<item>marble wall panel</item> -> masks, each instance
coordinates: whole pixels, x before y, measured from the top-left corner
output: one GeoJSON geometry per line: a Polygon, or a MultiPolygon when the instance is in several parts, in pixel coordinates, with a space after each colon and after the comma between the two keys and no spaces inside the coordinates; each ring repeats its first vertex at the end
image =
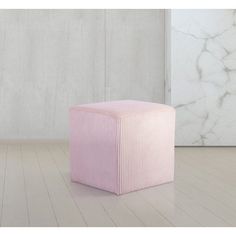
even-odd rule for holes
{"type": "Polygon", "coordinates": [[[171,29],[170,76],[171,92],[169,95],[171,103],[177,110],[176,133],[176,145],[185,146],[215,146],[219,145],[228,146],[236,145],[236,10],[171,10],[171,29]]]}

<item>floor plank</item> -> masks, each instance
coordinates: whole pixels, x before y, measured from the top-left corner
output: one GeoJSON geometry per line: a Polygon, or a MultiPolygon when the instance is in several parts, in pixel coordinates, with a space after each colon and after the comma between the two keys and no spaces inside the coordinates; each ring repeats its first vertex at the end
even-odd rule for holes
{"type": "MultiPolygon", "coordinates": [[[[231,181],[236,179],[235,170],[236,166],[233,165],[234,160],[228,160],[230,159],[224,157],[224,162],[226,163],[221,163],[221,168],[216,171],[214,166],[217,161],[217,158],[213,159],[209,157],[204,157],[203,161],[202,158],[196,159],[197,154],[198,152],[192,157],[187,153],[191,150],[188,150],[188,152],[184,151],[184,152],[179,154],[178,157],[178,161],[176,167],[178,168],[180,164],[181,166],[185,166],[188,171],[188,173],[184,172],[181,172],[184,173],[189,174],[190,169],[191,171],[191,176],[195,176],[198,179],[205,182],[207,181],[207,183],[209,187],[213,186],[217,188],[221,189],[222,192],[226,192],[229,195],[235,198],[236,196],[236,191],[234,183],[235,182],[231,181]],[[222,171],[222,166],[226,166],[227,170],[226,173],[222,171]],[[231,176],[227,178],[227,177],[230,173],[231,176]],[[230,162],[230,166],[226,164],[230,162]]],[[[176,171],[177,175],[182,173],[178,171],[177,172],[176,171]]],[[[208,151],[213,154],[211,149],[208,151]]]]}
{"type": "Polygon", "coordinates": [[[158,211],[168,219],[174,226],[179,227],[196,227],[201,226],[199,222],[193,219],[190,215],[175,204],[175,202],[169,200],[164,196],[160,194],[156,191],[150,189],[150,191],[148,190],[143,190],[138,193],[139,194],[147,201],[148,201],[151,206],[158,211]]]}
{"type": "Polygon", "coordinates": [[[26,191],[28,203],[30,223],[30,226],[58,226],[57,218],[56,218],[52,203],[48,194],[47,188],[44,182],[37,159],[36,153],[31,147],[30,145],[24,144],[21,147],[24,174],[26,186],[26,191]]]}
{"type": "Polygon", "coordinates": [[[122,201],[126,206],[131,211],[140,219],[145,226],[152,227],[154,226],[159,227],[165,227],[174,226],[171,222],[165,215],[161,214],[161,212],[154,208],[148,202],[141,198],[139,194],[136,192],[131,192],[133,193],[126,194],[120,197],[122,201]]]}
{"type": "Polygon", "coordinates": [[[5,184],[6,167],[7,153],[7,145],[5,144],[0,144],[0,225],[1,227],[2,217],[3,200],[3,199],[5,184]]]}
{"type": "Polygon", "coordinates": [[[186,212],[202,226],[206,227],[207,226],[211,227],[212,226],[228,226],[226,222],[219,216],[216,215],[208,209],[201,205],[199,202],[180,191],[176,188],[175,184],[166,184],[168,185],[164,185],[150,189],[150,191],[154,191],[158,194],[162,194],[165,198],[172,202],[181,209],[186,212]]]}
{"type": "MultiPolygon", "coordinates": [[[[184,176],[177,176],[175,182],[178,189],[183,192],[187,195],[194,199],[195,202],[199,203],[206,208],[224,220],[228,224],[232,226],[236,224],[236,213],[235,209],[236,205],[235,198],[233,198],[223,192],[221,192],[218,188],[214,188],[211,184],[206,184],[206,182],[199,179],[195,177],[190,175],[186,179],[186,175],[184,176]]],[[[187,174],[189,170],[183,169],[179,169],[181,172],[187,174]]],[[[193,173],[193,171],[190,172],[193,173]]]]}
{"type": "Polygon", "coordinates": [[[51,159],[50,155],[46,147],[42,144],[43,145],[33,145],[36,151],[37,157],[42,174],[51,200],[53,205],[54,210],[59,226],[86,226],[87,224],[83,217],[78,207],[72,198],[55,164],[51,159]]]}
{"type": "Polygon", "coordinates": [[[25,190],[24,174],[23,172],[21,156],[20,149],[20,145],[14,144],[9,144],[7,152],[6,171],[3,199],[2,213],[1,226],[29,226],[29,215],[27,202],[27,198],[25,190]]]}

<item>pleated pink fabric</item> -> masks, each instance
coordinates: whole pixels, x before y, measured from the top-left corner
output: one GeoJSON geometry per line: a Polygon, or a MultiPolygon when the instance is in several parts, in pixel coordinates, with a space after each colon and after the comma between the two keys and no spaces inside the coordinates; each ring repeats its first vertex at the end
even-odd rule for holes
{"type": "Polygon", "coordinates": [[[137,101],[130,101],[125,100],[119,101],[106,102],[76,106],[70,109],[70,156],[71,180],[77,182],[115,193],[118,195],[132,191],[173,181],[174,177],[174,147],[175,125],[175,111],[172,107],[161,104],[137,101]]]}

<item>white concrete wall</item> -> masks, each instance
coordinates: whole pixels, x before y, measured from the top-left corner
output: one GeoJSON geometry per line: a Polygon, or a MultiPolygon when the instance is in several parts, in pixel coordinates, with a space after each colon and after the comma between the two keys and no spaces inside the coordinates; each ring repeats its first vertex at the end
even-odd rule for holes
{"type": "Polygon", "coordinates": [[[164,10],[0,10],[0,139],[66,139],[68,135],[68,109],[71,105],[109,100],[124,99],[136,99],[159,102],[164,102],[164,78],[165,74],[164,65],[164,10]]]}
{"type": "Polygon", "coordinates": [[[106,35],[106,57],[108,85],[110,90],[110,94],[109,99],[115,100],[120,99],[134,99],[157,102],[164,102],[165,51],[165,38],[164,15],[164,11],[158,10],[108,10],[106,17],[106,35]]]}

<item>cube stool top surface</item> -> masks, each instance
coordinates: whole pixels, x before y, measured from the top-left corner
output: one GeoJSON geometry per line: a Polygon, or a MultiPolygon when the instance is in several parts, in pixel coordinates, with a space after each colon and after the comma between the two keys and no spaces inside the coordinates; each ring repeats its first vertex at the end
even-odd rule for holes
{"type": "Polygon", "coordinates": [[[147,102],[132,100],[120,100],[118,101],[113,101],[96,103],[86,104],[71,107],[71,110],[76,109],[74,110],[79,109],[81,110],[100,113],[114,116],[115,117],[120,117],[128,115],[132,115],[146,112],[155,111],[172,111],[176,110],[172,107],[167,105],[155,103],[147,102]]]}

